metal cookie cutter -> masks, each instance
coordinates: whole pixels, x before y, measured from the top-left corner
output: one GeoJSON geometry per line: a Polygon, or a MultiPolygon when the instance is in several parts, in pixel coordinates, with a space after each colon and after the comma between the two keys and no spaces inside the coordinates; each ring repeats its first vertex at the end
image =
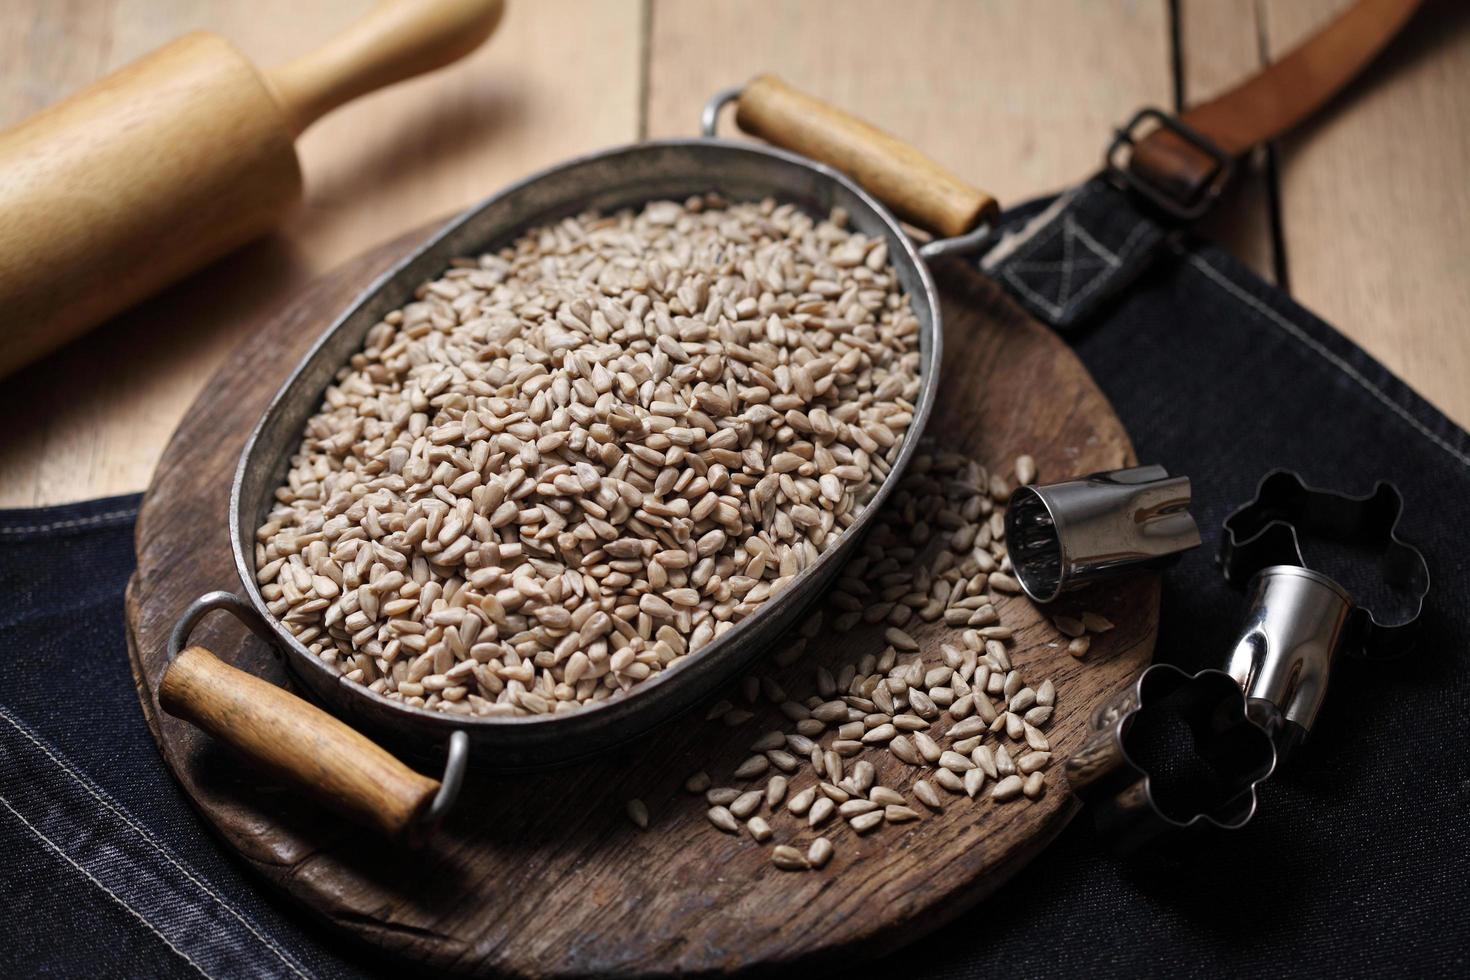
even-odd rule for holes
{"type": "Polygon", "coordinates": [[[1104,472],[1057,484],[1019,487],[1011,496],[1006,509],[1005,532],[1007,549],[1016,577],[1027,595],[1038,603],[1048,603],[1063,593],[1129,568],[1157,566],[1200,544],[1200,533],[1188,510],[1192,491],[1187,477],[1170,477],[1162,466],[1152,465],[1104,472]]]}
{"type": "Polygon", "coordinates": [[[1065,766],[1071,788],[1092,805],[1098,826],[1122,850],[1131,850],[1163,832],[1209,826],[1235,830],[1248,822],[1256,809],[1256,786],[1308,735],[1325,696],[1332,665],[1340,653],[1371,657],[1392,656],[1409,650],[1430,581],[1423,555],[1396,535],[1403,498],[1392,484],[1381,481],[1370,495],[1358,497],[1310,488],[1294,472],[1274,471],[1262,480],[1256,498],[1225,521],[1219,560],[1228,583],[1249,591],[1247,615],[1224,672],[1207,669],[1191,676],[1168,664],[1154,665],[1091,718],[1092,734],[1065,766]],[[1413,599],[1410,611],[1397,620],[1384,619],[1356,601],[1347,589],[1322,572],[1308,568],[1300,543],[1300,534],[1379,553],[1379,570],[1386,584],[1413,599]]]}
{"type": "Polygon", "coordinates": [[[1272,773],[1277,758],[1269,736],[1249,719],[1241,690],[1229,675],[1219,670],[1205,670],[1191,676],[1173,665],[1157,664],[1142,672],[1135,682],[1093,713],[1089,738],[1064,767],[1071,790],[1090,804],[1098,830],[1126,853],[1165,833],[1207,827],[1236,830],[1249,822],[1257,807],[1256,785],[1272,773]]]}
{"type": "Polygon", "coordinates": [[[1262,479],[1255,499],[1226,518],[1218,560],[1229,584],[1248,591],[1249,603],[1244,626],[1226,667],[1245,693],[1250,717],[1273,737],[1279,754],[1286,756],[1306,739],[1325,697],[1333,662],[1342,654],[1374,659],[1398,656],[1411,650],[1430,582],[1423,554],[1397,537],[1397,528],[1404,498],[1394,485],[1381,480],[1366,497],[1309,488],[1296,473],[1278,469],[1262,479]],[[1358,602],[1344,586],[1310,567],[1301,547],[1300,534],[1375,553],[1384,583],[1410,600],[1409,610],[1396,619],[1383,617],[1358,602]]]}

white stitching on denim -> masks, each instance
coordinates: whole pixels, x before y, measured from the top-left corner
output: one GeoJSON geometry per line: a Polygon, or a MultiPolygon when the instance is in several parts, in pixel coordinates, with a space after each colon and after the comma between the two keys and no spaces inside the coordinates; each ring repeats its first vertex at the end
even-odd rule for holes
{"type": "Polygon", "coordinates": [[[1059,320],[1062,312],[1061,308],[1051,301],[1044,298],[1019,278],[1011,268],[1007,267],[1004,271],[1004,279],[1009,282],[1036,305],[1045,311],[1052,320],[1059,320]]]}
{"type": "MultiPolygon", "coordinates": [[[[1123,265],[1139,240],[1153,225],[1146,219],[1141,219],[1133,226],[1116,253],[1109,250],[1076,221],[1070,207],[1061,211],[1049,224],[1046,234],[1033,240],[1024,251],[1025,255],[1035,254],[1059,233],[1064,233],[1064,257],[1060,262],[1012,261],[1005,263],[1003,278],[1056,321],[1061,321],[1069,309],[1077,309],[1095,292],[1113,280],[1108,271],[1115,271],[1123,265]],[[1058,301],[1048,300],[1019,276],[1020,271],[1045,271],[1056,268],[1065,275],[1058,301]],[[1110,269],[1106,271],[1092,260],[1076,260],[1070,242],[1074,236],[1080,238],[1110,269]],[[1084,267],[1097,270],[1084,287],[1072,295],[1068,295],[1071,272],[1084,267]],[[1056,222],[1057,216],[1063,219],[1061,223],[1056,222]]],[[[1076,200],[1085,200],[1087,193],[1076,200]]]]}
{"type": "MultiPolygon", "coordinates": [[[[1072,305],[1074,309],[1080,308],[1084,301],[1104,285],[1114,280],[1111,275],[1100,275],[1094,277],[1088,285],[1074,296],[1072,305]]],[[[1127,255],[1129,249],[1142,232],[1147,230],[1152,225],[1145,219],[1141,219],[1130,232],[1120,250],[1120,255],[1127,255]]],[[[1122,262],[1119,266],[1114,268],[1121,268],[1122,262]]]]}
{"type": "Polygon", "coordinates": [[[1063,226],[1062,245],[1063,249],[1061,279],[1057,295],[1057,304],[1065,310],[1071,290],[1071,284],[1075,251],[1076,233],[1076,222],[1070,213],[1063,213],[1063,226]]]}
{"type": "Polygon", "coordinates": [[[88,517],[36,525],[12,527],[0,527],[0,535],[13,535],[45,532],[67,528],[88,526],[103,523],[108,521],[136,517],[139,508],[134,507],[88,517]]]}
{"type": "Polygon", "coordinates": [[[1081,239],[1083,243],[1109,263],[1112,268],[1116,269],[1121,263],[1118,255],[1109,250],[1094,238],[1072,215],[1068,213],[1067,217],[1068,231],[1075,237],[1081,239]]]}
{"type": "Polygon", "coordinates": [[[1405,408],[1394,401],[1350,364],[1259,299],[1243,290],[1198,255],[1190,255],[1190,261],[1200,272],[1227,292],[1290,335],[1338,369],[1411,426],[1463,465],[1470,467],[1470,456],[1457,449],[1418,420],[1405,408]]]}
{"type": "Polygon", "coordinates": [[[1119,248],[1117,253],[1121,264],[1126,261],[1138,239],[1154,225],[1147,219],[1141,218],[1134,226],[1119,248]]]}
{"type": "Polygon", "coordinates": [[[149,829],[139,824],[101,789],[93,786],[90,779],[77,772],[67,761],[57,757],[46,744],[39,740],[4,707],[0,705],[0,716],[42,752],[59,768],[90,794],[96,801],[123,821],[138,836],[155,849],[164,859],[203,891],[274,953],[293,974],[306,980],[307,976],[274,941],[259,931],[246,915],[221,896],[177,860],[149,829]]]}
{"type": "Polygon", "coordinates": [[[1039,271],[1043,272],[1060,271],[1065,265],[1070,264],[1075,268],[1094,269],[1104,269],[1109,267],[1105,260],[1098,258],[1082,258],[1073,260],[1069,263],[1059,260],[1018,262],[1009,267],[1023,271],[1039,271]]]}
{"type": "Polygon", "coordinates": [[[125,909],[207,980],[214,980],[203,968],[159,930],[148,918],[110,889],[100,880],[70,856],[15,809],[4,796],[0,796],[0,803],[25,826],[59,856],[125,909]]]}

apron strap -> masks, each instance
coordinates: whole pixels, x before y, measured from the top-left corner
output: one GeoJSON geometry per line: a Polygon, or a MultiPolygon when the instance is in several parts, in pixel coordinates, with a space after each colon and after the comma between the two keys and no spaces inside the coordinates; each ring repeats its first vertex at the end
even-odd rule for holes
{"type": "Polygon", "coordinates": [[[1256,146],[1282,135],[1319,110],[1369,65],[1419,8],[1423,0],[1358,0],[1324,28],[1278,60],[1225,93],[1172,119],[1155,110],[1144,110],[1119,134],[1109,153],[1109,172],[1176,218],[1192,218],[1206,210],[1231,176],[1233,160],[1256,146]],[[1133,135],[1140,124],[1150,117],[1161,124],[1144,135],[1133,135]],[[1125,163],[1114,162],[1124,144],[1133,148],[1125,163]]]}

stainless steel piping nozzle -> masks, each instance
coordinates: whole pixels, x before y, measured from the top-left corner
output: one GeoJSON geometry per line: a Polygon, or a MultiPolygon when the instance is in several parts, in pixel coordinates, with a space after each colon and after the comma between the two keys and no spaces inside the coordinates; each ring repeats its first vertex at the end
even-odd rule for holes
{"type": "Polygon", "coordinates": [[[1151,465],[1105,472],[1058,484],[1019,487],[1009,499],[1005,522],[1006,545],[1015,576],[1028,596],[1038,603],[1050,602],[1063,593],[1129,568],[1160,565],[1201,543],[1199,531],[1188,509],[1192,495],[1187,477],[1170,477],[1162,466],[1151,465]]]}

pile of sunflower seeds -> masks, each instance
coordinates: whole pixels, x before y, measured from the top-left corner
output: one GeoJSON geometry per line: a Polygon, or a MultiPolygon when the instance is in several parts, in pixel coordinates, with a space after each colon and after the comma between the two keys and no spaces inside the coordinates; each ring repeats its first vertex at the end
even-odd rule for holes
{"type": "MultiPolygon", "coordinates": [[[[825,631],[864,630],[879,643],[841,667],[817,666],[810,672],[810,694],[793,698],[770,675],[752,675],[729,697],[712,706],[707,716],[737,727],[752,719],[766,700],[786,722],[757,736],[729,781],[745,785],[714,785],[706,771],[693,774],[684,789],[705,796],[709,823],[729,834],[747,833],[758,843],[776,842],[771,859],[780,870],[819,869],[836,853],[829,836],[843,821],[855,835],[871,834],[886,825],[906,823],[946,807],[947,797],[973,801],[985,795],[997,804],[1042,797],[1052,749],[1046,732],[1057,705],[1057,688],[1050,677],[1033,686],[1010,658],[1013,630],[1000,621],[1005,598],[1016,595],[1002,536],[1004,503],[1011,489],[1005,478],[958,454],[926,451],[917,456],[858,557],[845,566],[838,586],[772,658],[774,668],[788,667],[801,659],[807,642],[825,631]],[[780,834],[771,822],[782,812],[796,820],[794,829],[780,834]],[[939,655],[927,659],[910,628],[924,636],[939,655]],[[797,836],[820,831],[806,854],[794,844],[797,836]]],[[[1056,617],[1062,640],[1112,628],[1104,617],[1086,612],[1079,621],[1056,617]]],[[[1035,478],[1035,461],[1024,455],[1013,464],[1016,475],[1035,478]]]]}
{"type": "Polygon", "coordinates": [[[364,348],[334,377],[257,535],[256,573],[271,611],[314,653],[369,689],[409,704],[458,714],[519,715],[573,710],[629,688],[695,652],[763,604],[833,544],[885,477],[909,429],[919,388],[918,323],[879,241],[849,230],[840,210],[823,222],[775,202],[728,204],[713,195],[602,216],[591,212],[531,231],[501,251],[460,262],[367,332],[364,348]]]}

